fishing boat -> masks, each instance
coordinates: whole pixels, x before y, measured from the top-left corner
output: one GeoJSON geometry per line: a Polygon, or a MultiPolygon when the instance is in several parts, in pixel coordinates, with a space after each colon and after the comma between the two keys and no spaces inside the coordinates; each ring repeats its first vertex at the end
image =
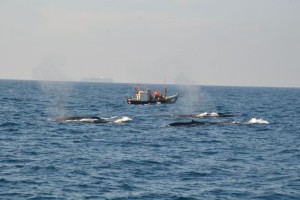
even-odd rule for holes
{"type": "Polygon", "coordinates": [[[165,86],[162,93],[158,90],[156,90],[152,91],[147,88],[143,90],[141,90],[140,91],[139,86],[135,86],[135,96],[127,98],[127,103],[136,105],[139,104],[167,104],[174,103],[176,102],[179,95],[179,94],[174,95],[170,96],[167,96],[167,89],[165,86]]]}

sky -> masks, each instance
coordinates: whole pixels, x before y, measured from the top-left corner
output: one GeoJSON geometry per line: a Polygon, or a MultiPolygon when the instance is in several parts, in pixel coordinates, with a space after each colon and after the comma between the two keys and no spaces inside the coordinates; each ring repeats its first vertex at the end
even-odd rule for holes
{"type": "Polygon", "coordinates": [[[300,87],[300,0],[294,0],[25,0],[0,0],[0,79],[51,80],[77,81],[83,78],[105,77],[112,78],[117,82],[132,83],[156,83],[237,86],[300,87]]]}

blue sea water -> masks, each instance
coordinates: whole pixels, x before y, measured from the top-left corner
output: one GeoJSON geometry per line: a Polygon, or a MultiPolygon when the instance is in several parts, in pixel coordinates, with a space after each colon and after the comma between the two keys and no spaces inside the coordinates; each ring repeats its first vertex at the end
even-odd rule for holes
{"type": "MultiPolygon", "coordinates": [[[[178,91],[181,95],[175,104],[141,105],[127,105],[126,96],[133,95],[133,84],[78,83],[0,80],[0,199],[171,199],[178,200],[197,199],[300,199],[300,88],[217,87],[207,86],[168,86],[168,92],[174,94],[178,91]],[[63,116],[95,116],[108,119],[111,123],[89,123],[81,121],[56,121],[55,118],[63,116]],[[167,126],[175,122],[189,122],[193,120],[208,123],[194,126],[167,126]]],[[[161,85],[148,85],[149,88],[161,88],[161,85]]]]}

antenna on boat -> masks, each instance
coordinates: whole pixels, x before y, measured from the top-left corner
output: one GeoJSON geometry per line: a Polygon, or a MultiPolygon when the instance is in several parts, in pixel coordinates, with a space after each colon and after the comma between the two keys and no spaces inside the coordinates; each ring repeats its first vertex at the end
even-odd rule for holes
{"type": "Polygon", "coordinates": [[[164,80],[163,93],[164,98],[166,98],[167,94],[166,81],[166,77],[164,80]]]}

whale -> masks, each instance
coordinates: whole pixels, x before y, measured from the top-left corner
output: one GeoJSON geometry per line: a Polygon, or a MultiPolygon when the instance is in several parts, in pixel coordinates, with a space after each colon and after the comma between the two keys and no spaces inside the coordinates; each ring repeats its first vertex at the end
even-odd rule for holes
{"type": "Polygon", "coordinates": [[[169,126],[187,126],[200,125],[204,125],[208,123],[206,122],[201,122],[192,120],[191,122],[178,122],[170,123],[169,126]]]}
{"type": "Polygon", "coordinates": [[[91,116],[72,116],[70,117],[59,117],[54,119],[54,121],[61,122],[79,122],[96,123],[106,123],[111,122],[105,119],[103,119],[99,117],[91,116]]]}
{"type": "Polygon", "coordinates": [[[182,114],[176,115],[177,117],[190,118],[197,118],[212,117],[219,117],[223,118],[230,117],[234,117],[234,115],[225,113],[215,113],[217,112],[208,113],[204,112],[206,113],[192,114],[182,114]]]}
{"type": "Polygon", "coordinates": [[[193,120],[189,122],[176,122],[168,124],[168,126],[188,126],[203,125],[208,125],[223,124],[231,124],[234,122],[219,122],[203,121],[197,121],[193,120]]]}

